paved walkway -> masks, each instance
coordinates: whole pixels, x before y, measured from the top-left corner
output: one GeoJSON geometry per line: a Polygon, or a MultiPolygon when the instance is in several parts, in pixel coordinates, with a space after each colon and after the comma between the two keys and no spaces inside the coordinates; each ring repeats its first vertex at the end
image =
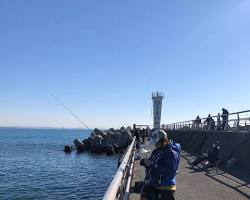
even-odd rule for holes
{"type": "MultiPolygon", "coordinates": [[[[229,174],[218,169],[210,169],[205,171],[201,168],[192,168],[188,163],[188,161],[194,161],[195,157],[183,151],[179,172],[177,176],[177,184],[176,199],[179,200],[250,200],[250,179],[246,178],[250,176],[243,173],[243,179],[236,178],[236,177],[229,174]]],[[[144,168],[139,165],[139,161],[136,161],[135,165],[134,176],[132,186],[134,186],[134,182],[143,180],[144,174],[144,168]]],[[[139,200],[140,195],[136,193],[130,193],[130,200],[139,200]]]]}

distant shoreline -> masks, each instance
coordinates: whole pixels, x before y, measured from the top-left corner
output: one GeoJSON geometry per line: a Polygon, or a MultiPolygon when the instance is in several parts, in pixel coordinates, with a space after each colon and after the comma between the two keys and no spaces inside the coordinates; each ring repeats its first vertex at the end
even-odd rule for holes
{"type": "Polygon", "coordinates": [[[6,127],[2,126],[2,128],[0,125],[0,129],[51,129],[64,130],[62,129],[71,130],[88,130],[84,128],[72,128],[58,127],[6,127]]]}

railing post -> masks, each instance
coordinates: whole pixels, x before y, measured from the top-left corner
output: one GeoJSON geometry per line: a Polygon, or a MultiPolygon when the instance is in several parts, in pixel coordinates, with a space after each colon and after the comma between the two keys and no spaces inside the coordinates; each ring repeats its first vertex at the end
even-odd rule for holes
{"type": "Polygon", "coordinates": [[[226,115],[227,117],[225,124],[225,131],[228,131],[229,127],[229,122],[228,124],[229,120],[229,115],[228,114],[226,115]]]}
{"type": "Polygon", "coordinates": [[[236,129],[236,133],[239,129],[239,125],[240,121],[239,113],[237,113],[237,118],[236,129]]]}
{"type": "MultiPolygon", "coordinates": [[[[250,133],[250,127],[249,125],[248,130],[250,133]]],[[[249,120],[250,122],[250,117],[249,120]]]]}

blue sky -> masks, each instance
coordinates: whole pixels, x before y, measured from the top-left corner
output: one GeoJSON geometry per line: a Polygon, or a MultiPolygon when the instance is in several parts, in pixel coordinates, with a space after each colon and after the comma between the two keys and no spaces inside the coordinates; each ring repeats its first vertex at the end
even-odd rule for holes
{"type": "Polygon", "coordinates": [[[163,1],[133,0],[122,1],[112,0],[85,0],[65,1],[61,0],[19,1],[0,0],[0,126],[63,127],[83,127],[49,95],[52,93],[56,95],[76,113],[86,123],[91,127],[116,127],[138,123],[152,124],[152,109],[151,92],[160,91],[165,93],[163,104],[162,122],[166,123],[191,119],[197,115],[218,114],[223,106],[232,111],[250,109],[249,77],[250,69],[250,0],[217,0],[203,1],[197,0],[163,1]]]}

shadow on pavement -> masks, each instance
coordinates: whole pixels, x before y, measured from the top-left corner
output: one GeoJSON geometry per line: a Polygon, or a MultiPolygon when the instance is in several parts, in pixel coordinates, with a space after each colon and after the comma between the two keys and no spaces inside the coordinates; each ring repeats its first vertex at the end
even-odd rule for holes
{"type": "MultiPolygon", "coordinates": [[[[229,187],[247,198],[250,199],[250,177],[248,173],[244,170],[239,169],[235,168],[229,169],[222,165],[218,165],[220,166],[213,168],[199,167],[201,166],[194,167],[190,165],[190,167],[185,167],[193,171],[188,172],[190,173],[194,173],[205,172],[205,174],[204,175],[228,187],[229,187]]],[[[184,152],[183,152],[181,156],[184,159],[190,164],[196,157],[197,156],[184,152]]]]}

